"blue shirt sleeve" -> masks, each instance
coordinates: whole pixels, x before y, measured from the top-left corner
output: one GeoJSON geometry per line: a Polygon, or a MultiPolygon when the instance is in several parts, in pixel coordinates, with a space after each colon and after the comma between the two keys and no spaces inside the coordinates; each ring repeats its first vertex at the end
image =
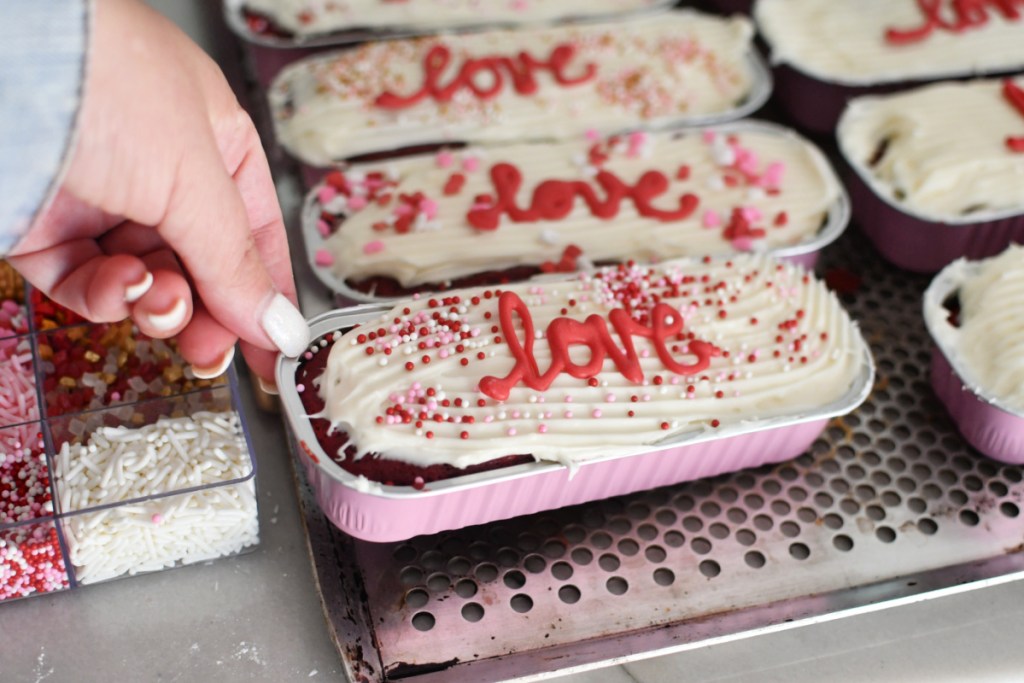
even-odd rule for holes
{"type": "Polygon", "coordinates": [[[55,191],[62,168],[69,153],[82,92],[90,11],[89,0],[1,0],[0,5],[0,256],[10,251],[29,227],[41,208],[55,191]]]}

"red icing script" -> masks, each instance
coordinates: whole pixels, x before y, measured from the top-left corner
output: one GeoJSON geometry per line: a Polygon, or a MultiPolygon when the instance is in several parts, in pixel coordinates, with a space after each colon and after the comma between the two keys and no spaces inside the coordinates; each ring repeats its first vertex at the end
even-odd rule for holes
{"type": "Polygon", "coordinates": [[[669,186],[667,175],[655,170],[645,172],[634,185],[628,185],[614,174],[602,169],[594,176],[605,197],[599,197],[593,186],[583,181],[544,180],[534,189],[530,204],[526,209],[517,206],[515,197],[523,183],[522,173],[515,165],[503,162],[493,166],[490,175],[497,196],[492,203],[471,209],[467,214],[467,220],[475,228],[482,231],[497,230],[502,215],[507,215],[512,222],[522,223],[561,220],[571,213],[577,197],[582,198],[593,215],[603,219],[611,219],[618,215],[622,200],[627,198],[633,201],[639,215],[665,222],[686,219],[698,208],[699,200],[694,194],[684,194],[679,200],[678,208],[665,210],[652,206],[651,201],[665,193],[669,186]]]}
{"type": "Polygon", "coordinates": [[[888,28],[885,35],[887,42],[898,45],[915,43],[925,40],[937,29],[957,33],[985,25],[990,19],[990,12],[997,12],[1010,21],[1019,21],[1022,16],[1021,8],[1024,8],[1024,0],[917,0],[925,22],[919,27],[907,29],[888,28]]]}
{"type": "MultiPolygon", "coordinates": [[[[1012,80],[1006,79],[1003,83],[1003,94],[1006,100],[1024,117],[1024,90],[1015,84],[1012,80]]],[[[1005,143],[1010,151],[1017,153],[1024,153],[1024,136],[1008,136],[1005,143]]]]}
{"type": "Polygon", "coordinates": [[[454,78],[448,84],[442,84],[443,74],[452,61],[451,49],[441,43],[431,48],[425,56],[423,62],[424,79],[422,87],[414,93],[406,96],[387,91],[377,97],[374,104],[378,107],[388,109],[400,109],[410,107],[425,99],[430,98],[438,102],[450,102],[459,90],[468,89],[479,99],[487,100],[498,96],[504,87],[506,77],[510,80],[515,91],[523,95],[532,95],[539,89],[535,73],[547,70],[558,84],[564,86],[578,85],[595,77],[597,68],[592,62],[584,66],[580,75],[570,76],[566,73],[575,54],[575,48],[568,44],[558,44],[552,50],[547,60],[539,60],[524,51],[513,57],[503,56],[487,56],[480,58],[467,58],[462,64],[454,78]],[[488,74],[483,86],[476,77],[482,73],[488,74]]]}
{"type": "Polygon", "coordinates": [[[517,294],[505,291],[499,297],[499,314],[501,329],[516,362],[511,372],[503,378],[488,376],[480,380],[480,392],[500,401],[507,399],[512,388],[521,382],[535,391],[546,391],[558,375],[565,373],[580,379],[589,379],[599,374],[607,357],[611,358],[619,372],[629,381],[640,384],[644,376],[633,342],[633,336],[651,339],[659,358],[668,370],[679,375],[691,375],[702,371],[710,365],[710,359],[722,352],[712,344],[702,341],[689,341],[688,353],[697,357],[694,363],[685,365],[675,361],[665,342],[680,333],[684,325],[682,317],[668,304],[656,303],[650,315],[650,322],[646,325],[636,321],[623,309],[613,309],[607,318],[621,340],[623,349],[612,340],[606,320],[595,313],[582,322],[566,317],[559,317],[549,323],[546,334],[552,358],[550,367],[541,374],[534,353],[535,329],[530,310],[517,294]],[[589,348],[590,358],[586,364],[577,364],[570,357],[571,345],[583,345],[589,348]],[[513,316],[517,314],[522,324],[523,342],[517,336],[513,316]]]}

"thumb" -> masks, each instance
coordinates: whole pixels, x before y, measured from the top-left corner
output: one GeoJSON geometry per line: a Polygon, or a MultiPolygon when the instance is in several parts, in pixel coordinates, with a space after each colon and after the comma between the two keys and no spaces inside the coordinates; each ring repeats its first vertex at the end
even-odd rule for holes
{"type": "Polygon", "coordinates": [[[259,348],[279,351],[289,356],[298,356],[309,342],[309,328],[293,301],[277,290],[262,260],[241,195],[231,176],[226,171],[215,144],[194,146],[182,156],[173,190],[158,230],[164,239],[175,251],[188,272],[207,310],[218,322],[243,340],[259,348]]]}

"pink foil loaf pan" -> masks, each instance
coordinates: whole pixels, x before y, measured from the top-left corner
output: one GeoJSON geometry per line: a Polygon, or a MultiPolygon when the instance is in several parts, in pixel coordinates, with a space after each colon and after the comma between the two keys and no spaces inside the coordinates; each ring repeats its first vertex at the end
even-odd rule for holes
{"type": "Polygon", "coordinates": [[[956,327],[950,322],[945,303],[957,294],[961,282],[955,274],[946,269],[934,279],[925,294],[924,300],[925,320],[934,342],[930,373],[932,387],[952,418],[963,437],[981,453],[999,461],[1014,465],[1024,465],[1024,414],[1001,405],[999,400],[986,396],[982,390],[967,383],[955,355],[944,340],[956,333],[956,327]]]}
{"type": "MultiPolygon", "coordinates": [[[[833,417],[850,412],[866,398],[873,384],[874,366],[865,346],[865,363],[855,382],[841,398],[808,414],[749,421],[721,429],[712,435],[706,431],[677,435],[647,450],[633,454],[587,460],[573,468],[554,463],[531,462],[430,482],[421,487],[383,485],[352,474],[340,467],[322,450],[299,398],[296,377],[300,362],[282,357],[277,364],[277,379],[286,416],[298,446],[298,454],[322,510],[339,529],[357,538],[377,542],[388,542],[527,514],[788,460],[807,450],[833,417]]],[[[358,324],[376,320],[390,306],[368,305],[326,313],[310,320],[313,339],[318,340],[358,324]]]]}

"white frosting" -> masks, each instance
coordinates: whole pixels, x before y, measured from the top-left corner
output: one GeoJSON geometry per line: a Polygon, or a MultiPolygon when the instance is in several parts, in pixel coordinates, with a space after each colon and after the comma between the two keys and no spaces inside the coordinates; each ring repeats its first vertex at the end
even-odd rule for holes
{"type": "MultiPolygon", "coordinates": [[[[747,98],[753,83],[747,61],[753,27],[743,18],[726,19],[685,11],[650,14],[616,23],[478,33],[370,43],[354,49],[300,61],[286,68],[273,83],[269,96],[278,138],[289,151],[308,164],[321,165],[365,153],[446,141],[489,142],[565,138],[593,128],[608,133],[641,124],[657,125],[728,113],[747,98]],[[537,90],[529,95],[514,88],[506,67],[498,67],[502,85],[497,95],[484,100],[463,86],[446,103],[427,97],[406,108],[390,109],[375,104],[384,92],[407,97],[419,92],[425,83],[424,56],[441,44],[453,55],[438,81],[444,87],[455,80],[466,60],[499,56],[516,59],[522,52],[546,63],[556,46],[571,46],[574,51],[561,73],[567,80],[582,79],[592,67],[594,77],[575,83],[559,84],[550,70],[539,68],[534,71],[537,90]]],[[[483,69],[470,79],[476,88],[488,91],[495,83],[494,71],[483,69]]]]}
{"type": "Polygon", "coordinates": [[[406,286],[443,281],[483,271],[558,262],[569,244],[581,248],[584,261],[656,261],[682,256],[780,248],[814,240],[840,192],[838,181],[820,152],[809,143],[783,129],[750,125],[723,132],[639,133],[619,138],[549,144],[535,143],[488,149],[474,148],[355,166],[343,173],[350,197],[337,195],[327,182],[312,190],[322,200],[315,203],[310,215],[320,216],[327,210],[344,217],[340,228],[324,244],[331,256],[319,260],[340,280],[357,281],[372,275],[388,275],[406,286]],[[466,219],[482,194],[496,195],[490,169],[500,163],[510,163],[522,172],[523,184],[516,196],[516,207],[529,208],[537,186],[548,180],[586,183],[600,199],[608,196],[595,175],[600,167],[633,187],[644,173],[659,171],[668,181],[668,189],[651,203],[665,210],[675,209],[684,194],[694,194],[699,202],[688,218],[668,220],[642,216],[633,200],[624,198],[614,216],[600,218],[577,192],[572,210],[562,219],[513,220],[505,211],[496,230],[479,230],[466,219]],[[399,233],[394,224],[409,205],[395,199],[382,206],[374,197],[410,195],[422,191],[431,208],[418,214],[409,232],[399,233]],[[733,215],[738,210],[750,216],[757,238],[737,237],[733,215]],[[456,173],[466,180],[458,194],[445,194],[444,189],[456,173]],[[390,176],[387,188],[374,187],[374,173],[390,176]],[[609,155],[595,167],[589,153],[592,148],[609,155]],[[369,177],[369,199],[364,198],[369,177]]]}
{"type": "MultiPolygon", "coordinates": [[[[652,315],[655,294],[668,306],[665,326],[684,320],[683,334],[693,333],[695,347],[673,335],[662,344],[672,363],[692,364],[702,343],[714,344],[721,353],[695,374],[677,374],[660,355],[654,338],[628,333],[642,377],[628,378],[608,356],[596,375],[558,373],[545,391],[517,382],[501,402],[483,377],[507,378],[518,364],[500,315],[495,289],[464,290],[447,296],[406,301],[369,323],[344,334],[332,347],[322,384],[327,418],[350,435],[362,454],[375,453],[420,465],[448,463],[460,468],[510,454],[531,453],[538,459],[572,463],[598,456],[636,453],[668,438],[701,435],[723,436],[764,419],[783,425],[827,409],[844,413],[867,391],[870,360],[865,342],[832,293],[797,266],[780,264],[764,256],[740,255],[731,260],[678,261],[651,268],[638,266],[607,269],[569,279],[511,285],[502,291],[516,293],[528,308],[536,333],[533,349],[538,373],[546,373],[554,362],[546,333],[552,320],[565,317],[599,327],[626,303],[634,320],[652,315]],[[410,410],[410,422],[403,422],[402,410],[410,410]]],[[[594,357],[585,345],[574,344],[567,353],[573,364],[585,365],[594,357]]],[[[609,325],[610,342],[626,356],[630,345],[609,325]]],[[[524,345],[523,319],[512,315],[513,337],[524,345]]]]}
{"type": "MultiPolygon", "coordinates": [[[[914,30],[927,22],[917,0],[757,0],[754,10],[759,29],[771,47],[773,61],[787,64],[822,80],[851,85],[862,85],[910,80],[926,80],[984,72],[1016,70],[1024,66],[1024,17],[1009,21],[999,10],[981,3],[989,18],[986,23],[957,32],[939,29],[917,42],[894,44],[886,40],[887,29],[914,30]]],[[[951,0],[941,0],[943,20],[952,25],[956,22],[951,0]]]]}
{"type": "Polygon", "coordinates": [[[645,9],[668,3],[664,0],[407,0],[400,2],[391,0],[274,0],[244,0],[246,7],[270,18],[280,27],[300,36],[314,35],[360,28],[414,28],[420,30],[432,30],[491,24],[530,24],[570,18],[596,17],[645,9]]]}
{"type": "Polygon", "coordinates": [[[907,211],[932,220],[951,222],[973,222],[988,217],[1024,213],[1024,153],[1011,151],[1006,141],[1010,137],[1024,137],[1024,116],[1002,95],[1002,81],[995,79],[961,83],[943,83],[887,96],[857,98],[850,103],[839,124],[838,134],[841,151],[881,196],[907,211]],[[888,140],[884,154],[876,161],[880,144],[888,140]]]}
{"type": "Polygon", "coordinates": [[[964,382],[976,393],[1006,409],[1024,415],[1024,247],[1012,246],[994,258],[972,262],[962,259],[948,265],[936,279],[926,296],[925,313],[931,333],[964,382]],[[951,326],[947,319],[949,314],[943,304],[948,294],[957,294],[960,306],[958,327],[951,326]]]}

